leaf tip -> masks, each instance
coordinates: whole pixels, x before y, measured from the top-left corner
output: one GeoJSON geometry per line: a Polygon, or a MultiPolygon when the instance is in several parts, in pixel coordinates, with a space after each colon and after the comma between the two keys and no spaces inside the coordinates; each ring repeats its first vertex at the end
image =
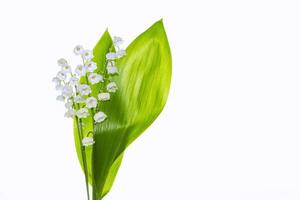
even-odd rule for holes
{"type": "Polygon", "coordinates": [[[109,34],[109,30],[107,26],[104,32],[105,34],[109,34]]]}
{"type": "Polygon", "coordinates": [[[163,22],[163,18],[159,19],[161,20],[156,21],[153,25],[154,26],[162,26],[163,27],[164,26],[163,22]]]}

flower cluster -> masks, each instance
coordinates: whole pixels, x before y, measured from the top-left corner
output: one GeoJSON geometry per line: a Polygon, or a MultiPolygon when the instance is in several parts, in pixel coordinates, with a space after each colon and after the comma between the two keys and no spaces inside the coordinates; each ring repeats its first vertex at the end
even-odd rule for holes
{"type": "MultiPolygon", "coordinates": [[[[83,46],[79,45],[75,46],[74,50],[74,54],[82,57],[82,63],[78,65],[73,69],[67,61],[66,59],[62,58],[57,62],[61,69],[53,79],[56,90],[60,91],[60,95],[58,95],[56,99],[65,103],[66,110],[65,117],[75,118],[85,118],[92,116],[95,123],[100,123],[107,119],[107,115],[103,112],[98,110],[97,107],[100,102],[109,101],[111,97],[110,93],[114,93],[119,89],[116,83],[110,80],[110,77],[118,74],[118,68],[115,63],[116,60],[126,55],[125,50],[121,49],[120,46],[123,42],[122,38],[118,37],[114,37],[114,45],[116,49],[116,52],[111,51],[106,54],[105,70],[100,73],[96,73],[97,69],[97,64],[92,60],[94,56],[92,51],[84,49],[83,46]],[[97,84],[103,84],[96,88],[101,88],[100,93],[95,96],[91,95],[94,94],[91,86],[97,84]]],[[[82,140],[84,146],[88,146],[94,144],[93,138],[87,137],[82,140]]]]}

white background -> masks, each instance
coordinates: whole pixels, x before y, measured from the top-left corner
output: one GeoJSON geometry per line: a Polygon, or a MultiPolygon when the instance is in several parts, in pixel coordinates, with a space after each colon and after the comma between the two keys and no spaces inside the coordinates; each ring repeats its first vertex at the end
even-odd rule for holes
{"type": "Polygon", "coordinates": [[[86,200],[83,176],[76,157],[72,133],[72,122],[63,117],[64,108],[60,103],[55,101],[56,92],[50,79],[59,71],[55,61],[62,56],[72,60],[72,49],[77,43],[92,48],[107,26],[113,35],[121,35],[128,43],[157,20],[163,17],[173,54],[173,74],[172,87],[168,102],[163,112],[154,124],[129,148],[112,191],[106,200],[221,200],[300,200],[300,47],[300,8],[299,1],[284,0],[218,1],[175,0],[171,1],[155,0],[150,1],[134,0],[120,1],[30,0],[1,0],[0,5],[0,39],[1,71],[0,84],[1,98],[0,119],[1,123],[0,166],[0,200],[28,199],[33,200],[86,200]]]}

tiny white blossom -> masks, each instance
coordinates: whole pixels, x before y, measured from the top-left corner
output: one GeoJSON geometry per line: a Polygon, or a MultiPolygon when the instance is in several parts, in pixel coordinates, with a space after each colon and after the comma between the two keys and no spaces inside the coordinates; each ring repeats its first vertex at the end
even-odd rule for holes
{"type": "Polygon", "coordinates": [[[57,78],[62,81],[66,79],[67,77],[66,73],[63,71],[59,71],[57,74],[57,78]]]}
{"type": "Polygon", "coordinates": [[[116,52],[116,57],[119,58],[120,58],[126,55],[126,51],[124,50],[120,50],[116,52]]]}
{"type": "Polygon", "coordinates": [[[88,117],[89,113],[87,108],[82,108],[76,111],[76,113],[77,117],[80,118],[84,118],[88,117]]]}
{"type": "Polygon", "coordinates": [[[85,146],[90,146],[94,144],[95,142],[93,138],[94,137],[84,137],[82,141],[82,145],[85,146]]]}
{"type": "Polygon", "coordinates": [[[73,51],[75,54],[76,55],[82,55],[84,52],[84,48],[80,45],[76,45],[73,51]]]}
{"type": "Polygon", "coordinates": [[[66,73],[71,73],[72,71],[71,67],[69,65],[66,65],[62,66],[62,71],[66,73]]]}
{"type": "Polygon", "coordinates": [[[53,82],[57,85],[58,83],[59,85],[61,81],[58,77],[54,77],[52,80],[52,82],[53,82]]]}
{"type": "Polygon", "coordinates": [[[110,99],[110,93],[104,92],[106,93],[99,93],[98,95],[98,99],[101,101],[106,101],[110,99]]]}
{"type": "Polygon", "coordinates": [[[86,72],[86,70],[83,65],[78,65],[75,70],[76,74],[78,74],[80,76],[85,76],[86,72]]]}
{"type": "Polygon", "coordinates": [[[66,60],[67,59],[61,58],[60,58],[57,62],[58,65],[62,67],[69,64],[68,63],[66,60]]]}
{"type": "Polygon", "coordinates": [[[97,67],[95,62],[89,61],[91,62],[87,62],[85,65],[86,71],[89,72],[93,72],[97,67]]]}
{"type": "Polygon", "coordinates": [[[97,106],[97,99],[93,97],[90,97],[86,99],[86,107],[89,108],[96,108],[97,106]]]}
{"type": "Polygon", "coordinates": [[[64,116],[69,118],[73,118],[75,114],[75,110],[73,109],[68,109],[65,114],[64,116]]]}
{"type": "Polygon", "coordinates": [[[121,46],[119,45],[123,44],[124,41],[123,40],[121,37],[117,37],[115,36],[113,40],[114,45],[117,46],[121,46]]]}
{"type": "Polygon", "coordinates": [[[81,96],[75,96],[74,98],[74,102],[77,103],[84,103],[85,101],[85,99],[81,96]]]}
{"type": "Polygon", "coordinates": [[[112,65],[108,65],[107,68],[107,73],[111,75],[117,74],[118,72],[118,68],[117,67],[112,65]]]}
{"type": "Polygon", "coordinates": [[[107,115],[103,112],[99,111],[101,112],[96,113],[94,116],[94,118],[95,122],[100,123],[104,121],[107,117],[107,115]]]}
{"type": "Polygon", "coordinates": [[[57,84],[55,88],[57,89],[55,90],[62,91],[64,87],[62,84],[57,84]]]}
{"type": "Polygon", "coordinates": [[[83,85],[79,85],[78,88],[80,94],[83,95],[89,95],[91,92],[91,90],[90,86],[89,86],[85,84],[81,84],[83,85]]]}
{"type": "Polygon", "coordinates": [[[112,52],[106,54],[106,59],[109,60],[113,60],[117,58],[117,54],[112,52]]]}
{"type": "Polygon", "coordinates": [[[103,76],[99,74],[94,73],[90,73],[92,74],[89,74],[88,79],[91,84],[95,84],[101,82],[103,82],[103,76]]]}
{"type": "Polygon", "coordinates": [[[115,82],[111,82],[107,84],[106,88],[108,92],[112,92],[112,93],[116,92],[118,88],[115,82]]]}
{"type": "Polygon", "coordinates": [[[85,50],[82,55],[85,60],[89,60],[93,58],[93,53],[89,50],[85,50]]]}
{"type": "Polygon", "coordinates": [[[65,103],[65,107],[68,109],[71,109],[73,105],[73,102],[71,101],[67,101],[69,102],[65,103]]]}
{"type": "Polygon", "coordinates": [[[76,77],[71,77],[69,80],[69,84],[72,86],[77,86],[79,83],[79,79],[76,77]]]}
{"type": "Polygon", "coordinates": [[[67,85],[63,87],[62,91],[62,95],[66,97],[71,97],[73,94],[73,90],[71,86],[67,85]]]}
{"type": "Polygon", "coordinates": [[[61,101],[65,101],[65,96],[62,95],[58,95],[56,99],[56,100],[61,101]]]}

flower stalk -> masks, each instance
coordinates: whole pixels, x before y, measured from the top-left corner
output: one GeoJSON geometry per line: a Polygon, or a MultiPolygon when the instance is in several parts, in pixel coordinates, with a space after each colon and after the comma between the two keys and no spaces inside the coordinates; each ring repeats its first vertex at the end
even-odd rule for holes
{"type": "Polygon", "coordinates": [[[86,186],[87,195],[87,199],[90,200],[90,193],[89,184],[92,183],[92,200],[100,200],[102,199],[101,195],[97,196],[94,180],[89,180],[89,173],[93,174],[93,167],[91,167],[92,172],[89,172],[86,154],[86,148],[92,146],[95,142],[93,131],[85,133],[82,126],[83,125],[82,120],[86,118],[92,118],[92,130],[96,123],[102,123],[109,117],[104,112],[100,110],[100,103],[105,104],[104,102],[109,101],[111,97],[111,93],[117,92],[118,88],[117,84],[109,79],[110,77],[118,74],[118,69],[114,61],[126,55],[125,51],[120,48],[120,46],[123,42],[122,38],[116,37],[114,39],[114,45],[118,51],[112,52],[113,46],[106,55],[105,70],[101,73],[97,73],[102,66],[99,66],[92,60],[94,56],[92,51],[84,49],[82,45],[76,45],[73,51],[76,56],[81,56],[82,64],[77,65],[73,72],[72,68],[66,60],[62,58],[57,62],[61,69],[53,79],[56,89],[62,93],[57,96],[57,100],[64,102],[67,110],[64,117],[72,118],[75,122],[77,127],[77,136],[81,142],[80,145],[81,155],[86,186]],[[95,84],[99,84],[100,91],[95,97],[93,90],[95,84]]]}

